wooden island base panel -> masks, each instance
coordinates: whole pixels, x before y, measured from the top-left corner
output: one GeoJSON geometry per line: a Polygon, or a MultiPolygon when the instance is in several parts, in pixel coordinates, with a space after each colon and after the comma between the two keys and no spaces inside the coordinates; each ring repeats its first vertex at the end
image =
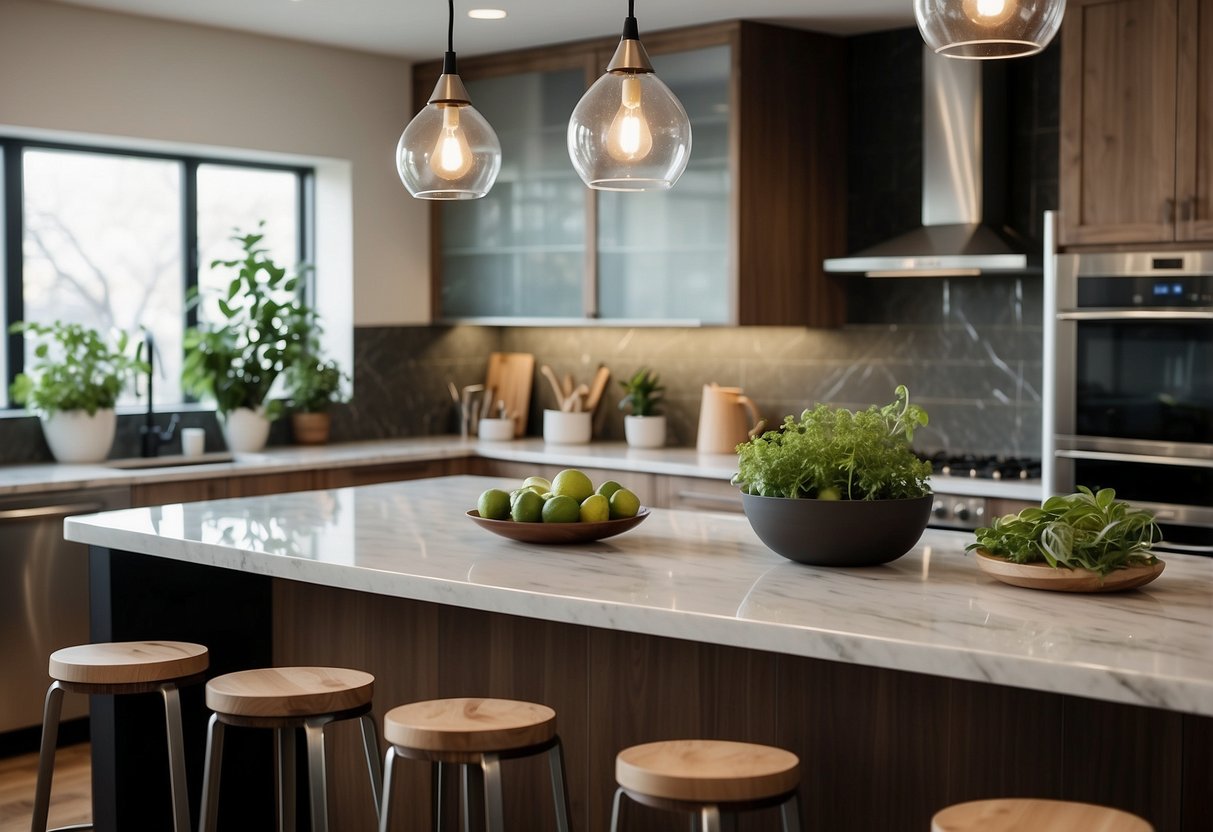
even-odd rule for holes
{"type": "MultiPolygon", "coordinates": [[[[866,832],[928,830],[935,811],[970,800],[1027,796],[1104,804],[1140,815],[1161,832],[1208,832],[1213,812],[1213,678],[1206,676],[1213,564],[1201,558],[1169,558],[1167,572],[1146,590],[1114,598],[1039,593],[989,582],[962,553],[965,535],[928,531],[919,547],[891,565],[864,570],[824,570],[784,562],[759,544],[742,517],[660,510],[629,535],[584,547],[538,547],[490,537],[469,523],[443,519],[439,506],[495,481],[461,476],[443,484],[433,481],[187,505],[163,510],[171,522],[150,523],[147,508],[69,520],[68,536],[91,544],[95,639],[163,638],[208,644],[213,674],[268,664],[355,667],[375,675],[375,715],[407,702],[466,695],[540,702],[556,709],[576,830],[607,829],[618,750],[650,741],[683,738],[728,739],[783,747],[799,756],[805,828],[866,832]],[[342,506],[328,530],[272,542],[220,540],[233,519],[302,517],[305,503],[322,499],[342,506]],[[1099,638],[1116,643],[1116,654],[1099,652],[1099,638]],[[1166,673],[1140,669],[1143,657],[1166,673]]],[[[94,707],[95,785],[101,830],[159,827],[168,802],[155,779],[163,738],[153,708],[94,707]]],[[[225,750],[224,798],[250,830],[272,828],[272,757],[268,741],[234,750],[235,729],[225,750]]],[[[334,829],[371,829],[373,822],[357,727],[337,725],[330,730],[330,804],[334,829]]],[[[546,765],[539,757],[504,767],[505,809],[510,828],[553,830],[546,765]]],[[[394,801],[393,830],[428,828],[431,772],[424,762],[402,761],[394,801]]],[[[186,698],[186,738],[195,807],[200,783],[204,710],[186,698]]],[[[627,830],[670,829],[678,820],[665,813],[625,801],[627,830]]],[[[776,828],[779,814],[773,808],[739,818],[742,830],[776,828]]]]}

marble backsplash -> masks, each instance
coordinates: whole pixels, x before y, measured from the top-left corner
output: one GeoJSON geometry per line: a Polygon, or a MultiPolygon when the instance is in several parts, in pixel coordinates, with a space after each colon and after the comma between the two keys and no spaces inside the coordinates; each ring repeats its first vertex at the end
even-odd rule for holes
{"type": "MultiPolygon", "coordinates": [[[[772,425],[821,401],[853,408],[890,402],[896,384],[908,385],[913,400],[927,408],[932,422],[916,438],[919,449],[1039,456],[1041,439],[1041,285],[1039,277],[987,277],[962,279],[853,280],[848,289],[852,323],[833,331],[798,328],[506,328],[467,326],[358,328],[355,332],[355,399],[334,410],[333,441],[455,433],[458,416],[446,388],[483,382],[490,351],[528,352],[557,371],[587,382],[600,362],[610,368],[613,378],[597,417],[596,437],[623,439],[623,412],[616,406],[622,394],[617,381],[644,365],[657,371],[665,385],[670,445],[694,445],[702,386],[710,382],[743,387],[772,425]]],[[[35,418],[0,419],[0,463],[34,462],[51,459],[35,418]]],[[[112,457],[138,456],[141,415],[121,415],[112,457]]],[[[554,406],[554,395],[537,371],[533,386],[528,434],[541,435],[542,408],[554,406]]],[[[183,412],[182,423],[207,428],[209,448],[221,448],[220,432],[212,412],[183,412]]],[[[286,421],[275,423],[270,444],[290,442],[286,421]]],[[[173,442],[163,452],[178,452],[173,442]]]]}

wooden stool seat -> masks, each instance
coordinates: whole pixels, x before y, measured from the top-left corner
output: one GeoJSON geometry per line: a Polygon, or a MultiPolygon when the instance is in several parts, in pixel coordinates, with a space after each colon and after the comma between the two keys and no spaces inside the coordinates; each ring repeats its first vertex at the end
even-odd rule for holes
{"type": "Polygon", "coordinates": [[[452,698],[411,703],[394,708],[384,716],[384,738],[395,746],[429,752],[484,753],[502,752],[534,746],[547,742],[555,736],[556,711],[544,705],[510,700],[475,698],[452,698]]]}
{"type": "Polygon", "coordinates": [[[699,803],[731,803],[762,800],[786,794],[796,789],[799,781],[799,761],[796,755],[783,749],[748,743],[707,740],[678,740],[649,743],[624,749],[616,757],[616,780],[620,786],[634,794],[671,800],[699,803]]]}
{"type": "Polygon", "coordinates": [[[259,718],[298,718],[328,714],[339,714],[370,705],[373,696],[374,676],[354,669],[323,667],[282,667],[257,669],[230,673],[211,679],[206,686],[206,706],[219,715],[259,718]]]}
{"type": "Polygon", "coordinates": [[[1040,799],[993,799],[969,802],[948,807],[935,814],[932,823],[932,832],[1078,832],[1152,832],[1153,827],[1141,818],[1124,811],[1090,804],[1040,799]]]}
{"type": "Polygon", "coordinates": [[[204,646],[191,643],[167,641],[136,641],[79,645],[60,649],[51,654],[49,661],[49,676],[59,681],[78,684],[119,685],[152,683],[189,677],[207,670],[209,660],[208,649],[204,646]]]}
{"type": "Polygon", "coordinates": [[[564,771],[563,750],[556,728],[556,712],[548,706],[529,702],[487,698],[452,698],[416,702],[394,707],[384,717],[384,737],[389,744],[385,759],[380,818],[382,831],[390,828],[392,785],[398,757],[430,762],[434,786],[433,829],[443,829],[442,806],[443,783],[458,772],[465,828],[503,832],[504,822],[501,761],[544,754],[548,762],[557,832],[571,832],[572,825],[564,771]]]}

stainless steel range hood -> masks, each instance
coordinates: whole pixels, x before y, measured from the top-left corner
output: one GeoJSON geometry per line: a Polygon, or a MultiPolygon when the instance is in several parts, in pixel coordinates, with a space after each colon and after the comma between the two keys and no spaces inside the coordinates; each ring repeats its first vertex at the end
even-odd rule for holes
{"type": "MultiPolygon", "coordinates": [[[[1002,94],[996,88],[1002,77],[986,77],[983,91],[983,64],[987,62],[949,59],[923,49],[923,184],[922,227],[847,257],[826,259],[823,266],[827,272],[864,274],[874,277],[915,276],[967,276],[990,272],[1024,272],[1040,269],[1040,259],[1029,240],[1001,223],[1005,196],[1006,160],[1002,94]],[[983,111],[983,92],[993,100],[988,112],[983,111]]],[[[989,67],[986,72],[997,73],[1002,69],[989,67]]]]}

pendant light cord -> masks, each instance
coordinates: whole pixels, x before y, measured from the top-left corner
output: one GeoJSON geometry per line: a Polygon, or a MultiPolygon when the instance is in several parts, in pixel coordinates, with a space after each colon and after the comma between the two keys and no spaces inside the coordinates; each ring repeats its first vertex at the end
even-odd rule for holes
{"type": "Polygon", "coordinates": [[[454,0],[448,0],[448,47],[444,57],[443,66],[443,74],[458,75],[457,71],[456,58],[453,46],[454,10],[454,0]]]}
{"type": "Polygon", "coordinates": [[[638,28],[634,14],[634,0],[628,0],[628,15],[625,20],[622,40],[639,40],[638,28]]]}

